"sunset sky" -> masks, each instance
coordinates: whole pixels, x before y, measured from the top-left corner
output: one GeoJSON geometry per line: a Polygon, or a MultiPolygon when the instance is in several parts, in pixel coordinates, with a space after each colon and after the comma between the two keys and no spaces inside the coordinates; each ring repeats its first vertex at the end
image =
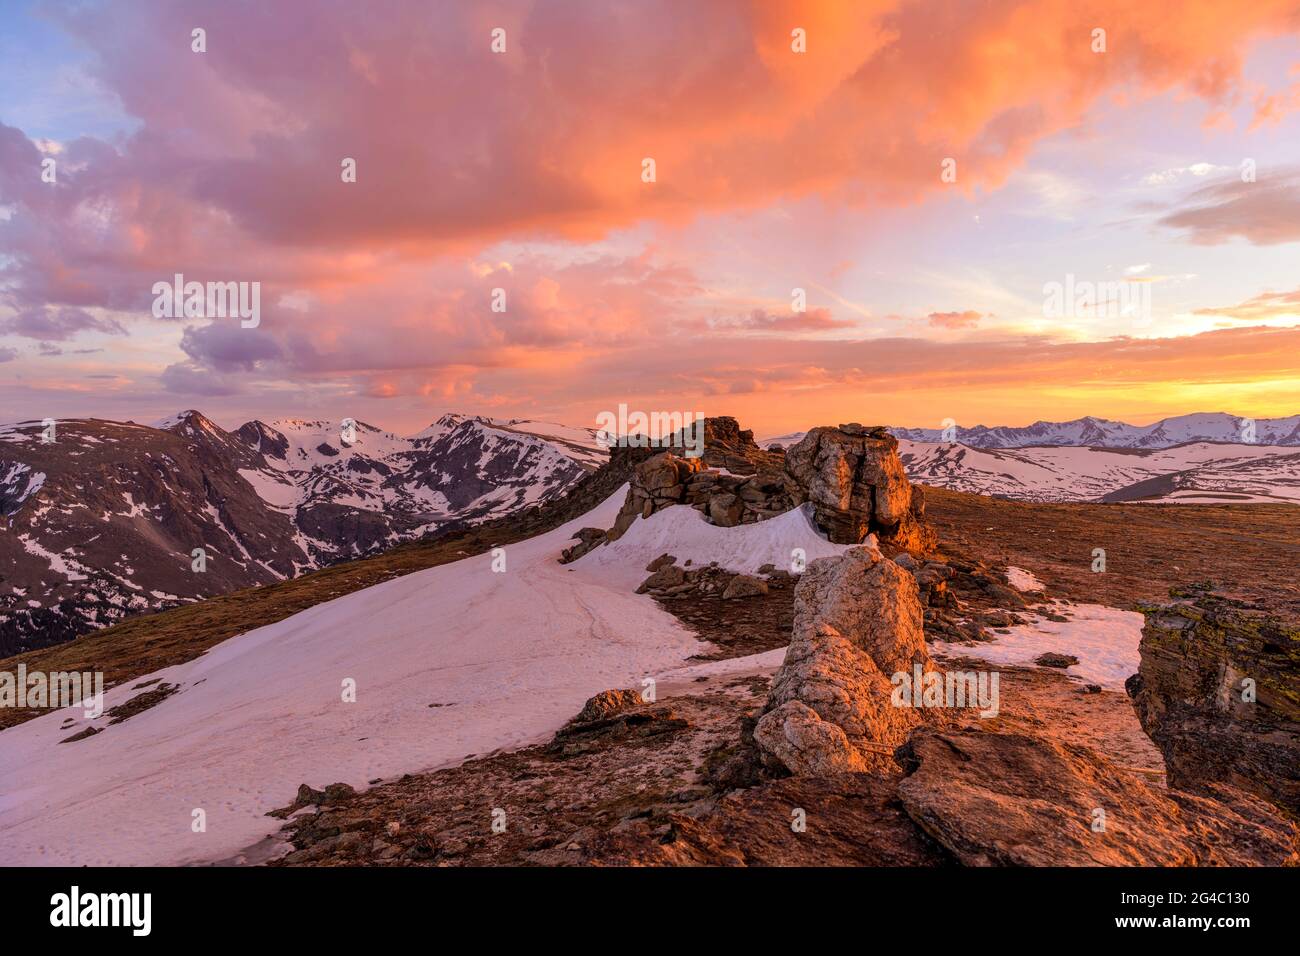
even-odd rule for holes
{"type": "Polygon", "coordinates": [[[936,427],[943,421],[1014,425],[1090,414],[1140,423],[1197,410],[1266,417],[1300,413],[1300,1],[792,2],[392,2],[388,0],[0,3],[0,421],[93,416],[146,421],[194,406],[228,427],[250,419],[346,417],[412,433],[447,410],[593,425],[597,412],[618,407],[732,414],[764,436],[840,420],[936,427]],[[261,326],[244,330],[237,319],[154,318],[152,284],[178,273],[188,280],[261,282],[261,326]],[[1045,315],[1045,283],[1075,281],[1148,283],[1151,313],[1103,317],[1045,315]],[[42,182],[42,159],[56,159],[57,182],[42,182]],[[340,163],[355,158],[357,182],[342,182],[340,163]],[[191,50],[193,28],[206,30],[206,53],[191,50]],[[506,312],[492,312],[492,289],[506,290],[506,312]],[[792,310],[793,288],[806,289],[807,311],[792,310]],[[791,50],[794,29],[806,31],[806,53],[791,50]],[[505,29],[506,52],[490,49],[496,27],[505,29]],[[655,159],[656,181],[642,181],[644,158],[655,159]],[[946,158],[955,159],[956,182],[941,177],[946,158]]]}

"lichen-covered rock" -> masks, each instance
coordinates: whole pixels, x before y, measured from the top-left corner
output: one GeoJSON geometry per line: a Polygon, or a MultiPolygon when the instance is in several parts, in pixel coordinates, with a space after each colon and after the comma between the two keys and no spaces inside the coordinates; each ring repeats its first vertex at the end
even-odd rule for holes
{"type": "Polygon", "coordinates": [[[816,427],[786,453],[787,490],[796,504],[809,501],[814,505],[814,520],[833,543],[861,543],[868,534],[876,533],[880,539],[914,552],[933,549],[935,536],[917,517],[924,506],[919,496],[913,509],[913,491],[897,453],[897,440],[883,427],[866,428],[855,423],[837,427],[816,427]]]}
{"type": "Polygon", "coordinates": [[[764,764],[796,775],[850,769],[892,771],[891,751],[931,715],[914,708],[893,706],[891,676],[900,671],[911,672],[915,663],[929,670],[929,659],[922,631],[922,612],[913,578],[874,548],[858,548],[810,563],[797,586],[792,640],[754,731],[754,740],[764,764]]]}
{"type": "Polygon", "coordinates": [[[1164,754],[1170,786],[1195,791],[1218,781],[1262,796],[1293,813],[1300,813],[1300,629],[1222,599],[1207,595],[1192,602],[1148,608],[1140,647],[1141,669],[1126,685],[1144,729],[1164,754]]]}
{"type": "Polygon", "coordinates": [[[1297,863],[1297,827],[1263,801],[1224,785],[1209,788],[1206,796],[1161,790],[1087,748],[1036,735],[997,733],[982,729],[939,732],[918,731],[897,753],[906,776],[899,785],[899,797],[907,813],[924,831],[966,865],[1193,866],[1287,865],[1297,863]]]}

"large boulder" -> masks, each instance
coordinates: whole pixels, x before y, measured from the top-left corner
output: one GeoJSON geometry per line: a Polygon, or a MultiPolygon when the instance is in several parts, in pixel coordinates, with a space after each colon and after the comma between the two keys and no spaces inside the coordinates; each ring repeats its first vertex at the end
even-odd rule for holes
{"type": "Polygon", "coordinates": [[[914,664],[928,664],[929,657],[922,630],[923,613],[915,579],[892,560],[885,559],[877,547],[871,543],[847,550],[840,556],[815,560],[808,565],[795,593],[793,641],[813,639],[821,625],[830,625],[864,653],[885,674],[912,671],[914,664]]]}
{"type": "Polygon", "coordinates": [[[796,590],[793,638],[752,735],[762,760],[770,768],[797,775],[893,769],[891,753],[928,715],[919,709],[893,706],[891,676],[899,671],[911,674],[915,664],[928,671],[930,664],[922,630],[922,611],[913,577],[871,546],[851,549],[840,557],[820,559],[809,564],[796,590]]]}
{"type": "Polygon", "coordinates": [[[911,551],[931,550],[936,537],[919,519],[924,500],[919,495],[913,503],[913,491],[897,453],[897,440],[882,426],[868,428],[854,423],[837,427],[816,427],[786,453],[787,490],[796,504],[809,500],[814,506],[814,520],[833,543],[860,543],[869,533],[911,551]]]}
{"type": "Polygon", "coordinates": [[[1271,616],[1207,594],[1192,601],[1145,609],[1146,620],[1140,645],[1140,670],[1126,685],[1144,729],[1164,754],[1170,786],[1195,791],[1219,781],[1259,795],[1300,815],[1300,628],[1283,624],[1271,616]]]}
{"type": "Polygon", "coordinates": [[[1087,748],[1036,735],[999,733],[970,728],[958,731],[918,731],[897,754],[907,776],[899,785],[899,797],[906,812],[924,831],[966,865],[1099,866],[1287,865],[1297,863],[1297,827],[1262,800],[1222,785],[1210,788],[1205,796],[1162,790],[1087,748]]]}

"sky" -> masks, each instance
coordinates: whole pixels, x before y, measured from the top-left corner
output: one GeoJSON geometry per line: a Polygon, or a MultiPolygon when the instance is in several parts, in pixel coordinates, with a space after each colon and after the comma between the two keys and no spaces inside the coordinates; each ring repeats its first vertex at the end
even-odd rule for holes
{"type": "Polygon", "coordinates": [[[97,416],[146,422],[192,407],[230,428],[250,419],[350,417],[411,434],[448,411],[589,425],[616,408],[734,415],[762,436],[845,421],[913,426],[1021,424],[1091,415],[1144,424],[1171,414],[1219,411],[1260,418],[1300,413],[1300,1],[1102,0],[782,2],[474,2],[0,0],[0,421],[97,416]],[[156,316],[154,283],[259,283],[257,327],[226,315],[156,316]],[[1076,296],[1099,288],[1104,309],[1076,296]]]}

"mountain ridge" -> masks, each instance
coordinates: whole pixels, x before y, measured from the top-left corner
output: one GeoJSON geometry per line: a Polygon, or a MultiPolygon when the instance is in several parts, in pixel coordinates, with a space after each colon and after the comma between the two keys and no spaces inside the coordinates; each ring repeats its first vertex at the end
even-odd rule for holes
{"type": "MultiPolygon", "coordinates": [[[[1193,413],[1161,419],[1149,425],[1141,426],[1089,416],[1063,422],[1038,421],[1026,426],[951,426],[952,432],[945,428],[917,428],[887,426],[895,437],[918,442],[960,444],[975,448],[1077,447],[1159,449],[1200,442],[1253,445],[1300,446],[1300,415],[1275,418],[1253,419],[1218,413],[1193,413]]],[[[759,440],[761,445],[780,444],[787,447],[801,439],[806,432],[798,431],[759,440]]]]}
{"type": "Polygon", "coordinates": [[[0,656],[60,642],[137,613],[157,610],[252,585],[272,583],[349,558],[380,552],[401,543],[553,501],[594,468],[605,453],[576,430],[553,439],[526,430],[536,424],[519,419],[507,428],[476,418],[445,416],[440,432],[411,440],[362,422],[341,424],[311,419],[252,420],[229,432],[195,409],[188,409],[149,425],[92,418],[57,421],[53,441],[46,443],[42,422],[0,425],[0,527],[11,533],[0,535],[0,656]]]}
{"type": "MultiPolygon", "coordinates": [[[[1300,447],[1300,415],[1267,419],[1253,419],[1216,412],[1188,414],[1163,418],[1149,425],[1141,426],[1089,416],[1064,422],[1037,421],[1027,426],[955,426],[955,441],[972,447],[1002,448],[1067,445],[1085,447],[1130,448],[1166,448],[1194,442],[1209,441],[1237,444],[1259,444],[1300,447]]],[[[937,442],[945,440],[944,429],[890,427],[896,437],[918,441],[937,442]]]]}

